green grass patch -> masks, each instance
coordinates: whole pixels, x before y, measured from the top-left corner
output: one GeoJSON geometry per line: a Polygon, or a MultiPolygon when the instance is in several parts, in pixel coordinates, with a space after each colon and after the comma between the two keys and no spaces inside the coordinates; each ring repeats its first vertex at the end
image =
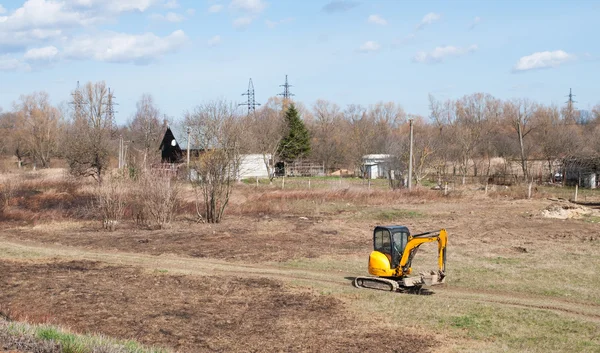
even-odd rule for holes
{"type": "Polygon", "coordinates": [[[25,250],[21,250],[9,247],[10,246],[4,246],[0,243],[0,258],[38,258],[43,256],[42,254],[34,251],[25,250]]]}
{"type": "Polygon", "coordinates": [[[349,259],[345,258],[343,259],[321,258],[300,258],[274,264],[279,267],[294,269],[301,269],[323,271],[343,272],[350,273],[356,273],[357,276],[365,273],[366,269],[366,255],[365,258],[357,259],[349,259]]]}
{"type": "Polygon", "coordinates": [[[495,264],[504,265],[515,265],[520,263],[521,262],[519,259],[515,258],[510,258],[502,257],[497,257],[489,258],[485,258],[484,257],[485,261],[495,264]]]}
{"type": "Polygon", "coordinates": [[[420,327],[425,331],[442,332],[448,336],[471,342],[482,352],[600,352],[600,324],[573,318],[547,310],[531,308],[520,308],[499,304],[478,302],[446,295],[443,290],[432,289],[437,293],[430,296],[422,296],[356,289],[352,292],[346,291],[339,295],[350,297],[353,308],[359,312],[370,312],[379,315],[390,324],[402,327],[420,327]]]}
{"type": "Polygon", "coordinates": [[[594,216],[586,215],[583,220],[586,222],[593,223],[600,223],[600,217],[598,216],[594,216]]]}
{"type": "Polygon", "coordinates": [[[375,214],[375,218],[380,221],[388,222],[392,222],[405,219],[410,219],[423,217],[425,215],[422,213],[417,211],[407,210],[385,210],[379,212],[375,214]]]}
{"type": "MultiPolygon", "coordinates": [[[[0,321],[0,336],[5,333],[4,337],[13,337],[16,343],[23,338],[33,341],[40,342],[40,346],[45,342],[51,342],[59,344],[61,348],[61,353],[85,353],[98,352],[131,353],[168,353],[169,351],[165,349],[153,347],[146,347],[134,341],[127,341],[114,339],[100,335],[85,335],[75,334],[57,326],[45,325],[34,325],[18,322],[10,322],[0,321]]],[[[11,342],[2,342],[5,346],[10,347],[11,342]]]]}

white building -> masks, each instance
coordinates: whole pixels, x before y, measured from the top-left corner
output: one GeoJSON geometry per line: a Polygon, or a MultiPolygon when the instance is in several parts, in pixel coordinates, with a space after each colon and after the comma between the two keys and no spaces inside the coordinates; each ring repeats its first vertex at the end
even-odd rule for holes
{"type": "MultiPolygon", "coordinates": [[[[265,156],[262,154],[244,154],[240,156],[240,162],[238,170],[238,174],[237,179],[256,178],[268,178],[269,176],[268,170],[265,163],[265,156]]],[[[271,158],[271,155],[266,155],[267,161],[271,158]]]]}
{"type": "Polygon", "coordinates": [[[371,179],[384,178],[388,178],[392,160],[394,156],[387,154],[369,154],[362,157],[363,172],[365,173],[365,178],[371,179]]]}

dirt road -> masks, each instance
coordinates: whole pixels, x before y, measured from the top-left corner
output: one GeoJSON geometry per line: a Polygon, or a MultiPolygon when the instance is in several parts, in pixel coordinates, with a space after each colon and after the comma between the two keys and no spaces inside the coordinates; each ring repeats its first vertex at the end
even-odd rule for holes
{"type": "MultiPolygon", "coordinates": [[[[51,257],[64,260],[72,260],[97,261],[114,265],[139,267],[151,271],[174,274],[183,274],[197,276],[235,276],[245,278],[263,278],[286,282],[291,281],[309,286],[315,283],[325,286],[336,288],[351,286],[351,280],[357,273],[348,273],[286,268],[281,266],[262,264],[249,264],[216,260],[207,258],[195,258],[172,255],[166,255],[156,256],[144,254],[115,251],[111,252],[58,246],[45,244],[10,242],[0,238],[0,251],[8,253],[21,254],[32,254],[36,257],[51,257]]],[[[600,305],[588,302],[535,295],[522,295],[512,292],[466,289],[452,286],[451,283],[434,289],[435,295],[439,297],[440,301],[449,300],[471,301],[485,303],[492,303],[510,306],[547,310],[580,318],[590,321],[600,322],[600,305]]]]}

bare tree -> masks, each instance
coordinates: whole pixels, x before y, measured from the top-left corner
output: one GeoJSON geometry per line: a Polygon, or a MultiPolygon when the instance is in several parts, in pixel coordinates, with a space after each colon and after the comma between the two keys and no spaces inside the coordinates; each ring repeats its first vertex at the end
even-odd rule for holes
{"type": "Polygon", "coordinates": [[[514,99],[504,104],[504,116],[508,119],[518,138],[520,156],[521,166],[525,180],[529,179],[528,165],[527,167],[528,153],[528,149],[525,142],[525,139],[533,129],[533,122],[532,118],[536,108],[536,104],[526,99],[514,99]]]}
{"type": "Polygon", "coordinates": [[[16,133],[19,125],[19,119],[16,113],[12,112],[6,112],[1,114],[0,115],[0,132],[3,137],[1,142],[2,153],[9,153],[14,155],[17,159],[18,166],[20,169],[27,156],[25,145],[22,134],[16,133]]]}
{"type": "MultiPolygon", "coordinates": [[[[419,116],[414,116],[414,126],[413,167],[413,175],[416,185],[420,185],[425,178],[429,175],[432,166],[436,165],[436,154],[442,146],[442,141],[439,137],[436,127],[431,125],[427,124],[423,117],[419,116]]],[[[404,150],[408,151],[408,147],[404,150]]]]}
{"type": "Polygon", "coordinates": [[[129,123],[130,137],[133,142],[133,146],[139,150],[143,156],[143,168],[146,169],[148,157],[151,152],[158,152],[157,147],[161,137],[163,130],[160,120],[160,111],[155,105],[153,97],[149,94],[143,94],[136,104],[137,108],[136,112],[133,118],[129,123]]]}
{"type": "Polygon", "coordinates": [[[462,183],[465,183],[469,167],[469,164],[477,150],[489,134],[491,130],[490,120],[493,116],[489,108],[494,99],[491,95],[480,93],[477,93],[464,97],[456,101],[447,101],[443,104],[438,102],[430,95],[430,108],[432,112],[432,116],[441,132],[446,135],[446,142],[450,136],[455,143],[447,151],[451,151],[453,146],[456,156],[446,156],[447,159],[459,159],[462,178],[462,183]]]}
{"type": "MultiPolygon", "coordinates": [[[[362,157],[367,154],[374,153],[379,153],[383,152],[375,147],[376,128],[372,119],[367,113],[365,108],[359,105],[350,104],[344,111],[344,118],[347,124],[346,140],[345,141],[347,145],[346,150],[354,167],[362,167],[362,157]]],[[[361,174],[365,171],[361,169],[361,174]]]]}
{"type": "Polygon", "coordinates": [[[44,92],[37,92],[29,95],[22,95],[17,103],[15,103],[15,110],[17,117],[15,129],[14,133],[18,135],[20,141],[23,141],[22,149],[25,154],[29,155],[35,165],[39,162],[43,168],[49,167],[50,161],[56,150],[57,146],[59,127],[61,117],[58,109],[50,104],[48,94],[44,92]]]}
{"type": "Polygon", "coordinates": [[[309,125],[313,139],[312,148],[312,154],[313,158],[322,161],[326,170],[330,170],[334,166],[338,167],[345,161],[343,144],[343,140],[346,138],[343,134],[342,113],[340,107],[334,103],[324,100],[317,100],[313,107],[314,115],[315,118],[313,123],[309,125]]]}
{"type": "Polygon", "coordinates": [[[595,106],[592,111],[593,118],[596,123],[600,123],[600,104],[599,104],[595,106]]]}
{"type": "Polygon", "coordinates": [[[198,179],[194,185],[201,188],[205,207],[204,217],[208,223],[219,223],[223,216],[224,211],[228,203],[234,181],[239,171],[240,155],[240,130],[239,117],[236,111],[236,105],[223,101],[213,101],[197,107],[192,113],[188,113],[185,118],[185,125],[190,127],[193,134],[191,138],[195,145],[200,147],[202,151],[199,157],[194,162],[194,167],[198,174],[198,179]]]}
{"type": "Polygon", "coordinates": [[[565,126],[561,120],[560,113],[557,107],[553,106],[549,107],[539,106],[534,113],[534,118],[536,121],[537,128],[533,135],[540,150],[540,152],[548,164],[549,171],[551,176],[554,175],[553,165],[556,160],[560,158],[565,150],[566,139],[568,135],[565,130],[565,126]]]}
{"type": "Polygon", "coordinates": [[[285,133],[285,122],[281,113],[278,109],[277,99],[271,97],[266,105],[259,109],[253,114],[248,115],[241,120],[244,127],[240,133],[244,133],[246,137],[242,139],[243,149],[261,154],[271,183],[275,176],[275,157],[285,133]]]}
{"type": "Polygon", "coordinates": [[[108,88],[104,82],[93,83],[89,82],[84,87],[73,92],[73,103],[71,137],[66,148],[66,157],[72,174],[79,176],[91,176],[100,183],[102,179],[102,175],[109,163],[110,141],[114,126],[114,118],[108,108],[112,99],[112,91],[109,95],[108,88]]]}

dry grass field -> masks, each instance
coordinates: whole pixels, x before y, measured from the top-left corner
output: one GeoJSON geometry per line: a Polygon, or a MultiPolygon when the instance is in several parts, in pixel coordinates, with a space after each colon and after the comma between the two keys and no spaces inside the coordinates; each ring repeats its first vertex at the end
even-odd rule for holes
{"type": "MultiPolygon", "coordinates": [[[[422,187],[413,192],[388,190],[381,180],[369,186],[359,180],[311,179],[311,190],[306,179],[287,179],[283,190],[278,179],[274,185],[250,183],[237,185],[222,224],[196,223],[191,189],[184,190],[184,202],[174,222],[165,229],[140,227],[128,213],[115,232],[105,232],[90,205],[93,185],[66,178],[61,171],[3,175],[5,191],[8,179],[11,191],[3,209],[0,231],[0,350],[29,352],[32,342],[48,346],[38,352],[92,352],[92,343],[100,346],[93,352],[272,352],[576,352],[600,352],[600,191],[580,190],[579,197],[587,206],[571,203],[572,189],[538,186],[529,200],[525,187],[495,187],[485,191],[475,186],[453,187],[448,194],[422,187]],[[449,234],[447,284],[433,289],[433,295],[410,295],[352,288],[352,277],[367,274],[367,257],[372,248],[371,231],[376,224],[402,224],[417,232],[446,228],[449,234]]],[[[412,266],[416,272],[435,268],[435,246],[424,244],[412,266]]]]}

